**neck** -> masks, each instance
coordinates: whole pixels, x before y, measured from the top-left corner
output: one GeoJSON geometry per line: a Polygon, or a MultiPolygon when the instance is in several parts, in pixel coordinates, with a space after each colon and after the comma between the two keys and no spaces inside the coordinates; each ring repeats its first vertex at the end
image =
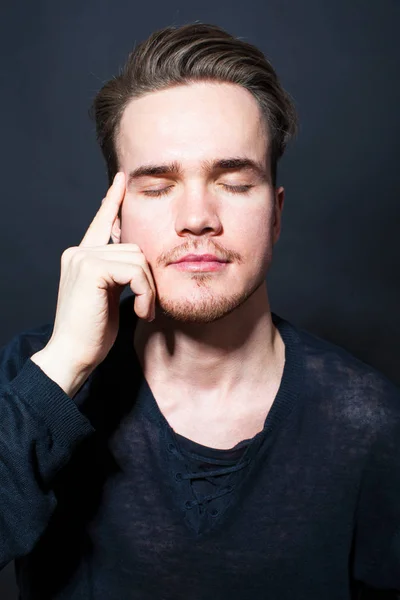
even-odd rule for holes
{"type": "Polygon", "coordinates": [[[284,360],[284,343],[272,320],[265,281],[241,306],[218,321],[207,324],[194,324],[182,323],[160,316],[152,324],[138,319],[134,337],[134,347],[144,374],[147,380],[172,391],[177,390],[187,398],[187,402],[195,402],[200,398],[232,399],[233,395],[238,397],[242,392],[266,387],[281,376],[284,360]]]}

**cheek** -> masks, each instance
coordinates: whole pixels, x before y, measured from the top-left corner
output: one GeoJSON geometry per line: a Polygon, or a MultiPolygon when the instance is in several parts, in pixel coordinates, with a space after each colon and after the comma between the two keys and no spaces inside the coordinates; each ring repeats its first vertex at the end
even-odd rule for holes
{"type": "Polygon", "coordinates": [[[265,255],[270,253],[270,247],[272,242],[273,226],[273,215],[271,211],[263,207],[262,209],[252,212],[252,214],[247,214],[246,217],[241,219],[240,232],[240,236],[243,241],[244,246],[249,257],[265,255]]]}

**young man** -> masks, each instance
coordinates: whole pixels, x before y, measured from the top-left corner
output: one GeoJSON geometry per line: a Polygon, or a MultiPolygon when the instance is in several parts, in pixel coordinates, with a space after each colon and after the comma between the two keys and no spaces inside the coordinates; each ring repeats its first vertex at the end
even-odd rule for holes
{"type": "Polygon", "coordinates": [[[21,599],[227,599],[332,600],[358,598],[362,587],[400,592],[400,394],[385,377],[336,346],[301,331],[270,311],[265,278],[280,231],[284,189],[276,186],[276,165],[296,127],[295,108],[261,51],[213,26],[198,24],[158,31],[132,53],[122,73],[104,86],[93,103],[98,134],[112,185],[80,245],[64,251],[55,323],[18,335],[2,352],[0,501],[2,565],[15,558],[21,599]],[[128,284],[134,295],[121,302],[120,293],[128,284]]]}

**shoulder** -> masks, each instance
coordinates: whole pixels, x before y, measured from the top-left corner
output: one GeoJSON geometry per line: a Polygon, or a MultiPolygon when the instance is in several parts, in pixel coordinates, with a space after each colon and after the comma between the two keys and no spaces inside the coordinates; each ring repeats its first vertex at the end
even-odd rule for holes
{"type": "Polygon", "coordinates": [[[400,388],[379,370],[363,361],[342,347],[307,331],[290,324],[297,336],[304,363],[304,376],[305,386],[310,398],[314,398],[316,405],[326,411],[336,415],[341,421],[358,428],[366,426],[376,432],[389,429],[393,427],[399,428],[400,422],[400,388]]]}
{"type": "Polygon", "coordinates": [[[3,385],[15,378],[18,373],[22,368],[27,359],[40,350],[46,345],[50,338],[53,330],[54,323],[47,323],[31,328],[22,331],[14,335],[9,341],[0,348],[0,385],[3,385]]]}

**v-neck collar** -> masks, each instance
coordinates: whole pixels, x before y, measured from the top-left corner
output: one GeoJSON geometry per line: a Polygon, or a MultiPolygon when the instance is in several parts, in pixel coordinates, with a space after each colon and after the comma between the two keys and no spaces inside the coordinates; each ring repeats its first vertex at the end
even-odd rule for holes
{"type": "MultiPolygon", "coordinates": [[[[295,404],[301,389],[304,375],[304,356],[300,337],[295,327],[283,318],[272,312],[272,321],[277,328],[283,340],[285,347],[285,362],[279,388],[264,423],[263,429],[254,436],[245,453],[247,458],[254,453],[265,433],[274,432],[286,418],[295,404]]],[[[129,296],[122,301],[120,307],[120,329],[115,345],[119,350],[115,349],[119,356],[123,356],[125,367],[129,366],[130,378],[134,369],[141,380],[141,387],[147,400],[144,404],[144,408],[149,417],[156,420],[161,427],[171,429],[170,425],[162,413],[146,380],[133,345],[134,333],[138,317],[133,309],[133,302],[134,296],[129,296]]]]}

